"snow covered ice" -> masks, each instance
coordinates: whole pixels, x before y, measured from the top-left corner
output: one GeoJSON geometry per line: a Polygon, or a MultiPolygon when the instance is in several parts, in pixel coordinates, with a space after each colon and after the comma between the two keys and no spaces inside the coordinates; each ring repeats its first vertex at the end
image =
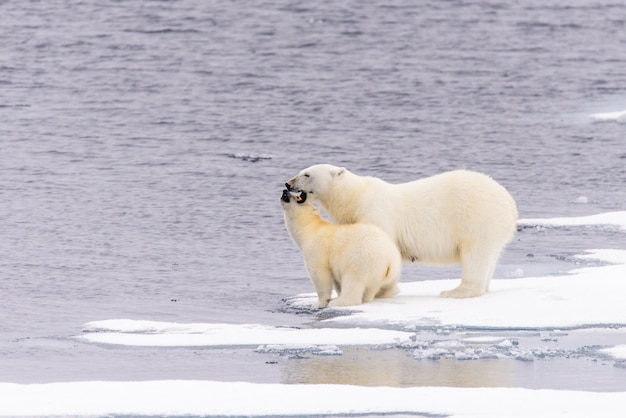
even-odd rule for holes
{"type": "MultiPolygon", "coordinates": [[[[576,328],[620,324],[626,324],[626,312],[623,308],[623,293],[626,277],[626,250],[590,250],[588,255],[580,256],[601,261],[621,260],[622,264],[572,270],[569,275],[556,277],[534,277],[506,280],[494,280],[489,293],[481,298],[462,300],[446,300],[438,297],[440,291],[454,286],[458,279],[402,283],[400,295],[392,299],[350,308],[355,311],[352,315],[335,317],[323,321],[327,326],[378,327],[408,330],[429,327],[452,327],[502,329],[576,328]],[[587,286],[591,280],[595,286],[587,286]],[[528,310],[527,306],[532,306],[532,311],[528,310]]],[[[304,295],[292,301],[294,305],[308,306],[315,295],[304,295]]]]}
{"type": "Polygon", "coordinates": [[[365,387],[344,385],[292,385],[189,381],[153,381],[149,382],[87,382],[32,385],[0,384],[3,405],[0,416],[100,416],[104,415],[147,416],[299,416],[305,411],[308,416],[339,416],[343,414],[402,414],[436,416],[502,416],[503,411],[509,411],[515,416],[597,416],[598,410],[606,417],[622,417],[625,393],[605,393],[499,388],[478,389],[365,387]]]}
{"type": "Polygon", "coordinates": [[[601,213],[601,214],[577,217],[564,217],[541,219],[543,218],[525,219],[520,219],[518,223],[519,225],[528,226],[545,226],[552,227],[575,226],[602,226],[618,228],[626,232],[626,212],[622,211],[617,211],[615,212],[601,213]]]}
{"type": "Polygon", "coordinates": [[[626,111],[618,111],[614,112],[596,113],[590,115],[591,119],[596,122],[611,122],[626,123],[626,111]]]}
{"type": "Polygon", "coordinates": [[[136,346],[160,346],[169,347],[202,346],[206,347],[276,345],[291,346],[295,344],[300,347],[318,345],[358,345],[399,343],[409,339],[412,333],[393,330],[373,329],[303,329],[267,326],[255,324],[182,324],[143,321],[120,320],[94,321],[85,325],[85,334],[76,338],[91,342],[136,346]]]}

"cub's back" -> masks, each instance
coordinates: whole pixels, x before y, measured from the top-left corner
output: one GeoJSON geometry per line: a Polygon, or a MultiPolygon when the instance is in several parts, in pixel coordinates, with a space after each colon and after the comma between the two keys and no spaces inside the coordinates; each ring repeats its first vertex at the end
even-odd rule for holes
{"type": "Polygon", "coordinates": [[[391,254],[397,253],[399,258],[399,253],[397,247],[388,235],[380,228],[374,225],[362,223],[354,224],[332,224],[329,226],[335,229],[333,244],[333,254],[354,254],[354,256],[358,256],[360,261],[363,262],[363,257],[382,258],[391,254]]]}

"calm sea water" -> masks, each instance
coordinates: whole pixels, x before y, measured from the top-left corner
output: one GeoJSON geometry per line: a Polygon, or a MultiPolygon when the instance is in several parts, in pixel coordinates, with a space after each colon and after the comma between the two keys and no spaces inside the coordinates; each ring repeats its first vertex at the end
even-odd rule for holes
{"type": "MultiPolygon", "coordinates": [[[[312,319],[281,312],[282,298],[312,290],[298,252],[286,234],[278,202],[283,182],[309,164],[327,162],[397,183],[461,167],[486,172],[502,183],[516,197],[521,218],[583,215],[626,208],[626,127],[616,123],[590,124],[588,113],[626,110],[626,5],[609,0],[589,1],[378,1],[117,1],[89,2],[50,0],[0,3],[0,381],[29,382],[98,379],[189,378],[300,381],[268,370],[261,355],[221,350],[114,349],[79,344],[68,337],[79,334],[85,321],[124,318],[187,322],[215,322],[299,325],[312,319]]],[[[521,231],[504,256],[496,276],[507,277],[520,269],[527,275],[560,273],[573,267],[568,255],[590,248],[624,248],[623,236],[611,232],[521,231]]],[[[402,281],[456,276],[459,270],[407,267],[402,281]]]]}

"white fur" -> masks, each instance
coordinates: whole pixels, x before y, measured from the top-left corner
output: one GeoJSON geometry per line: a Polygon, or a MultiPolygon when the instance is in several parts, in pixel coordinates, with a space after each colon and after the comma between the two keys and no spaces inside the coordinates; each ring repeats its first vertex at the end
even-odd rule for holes
{"type": "Polygon", "coordinates": [[[293,190],[302,190],[308,193],[308,198],[318,202],[334,220],[342,224],[359,222],[377,225],[387,232],[397,245],[405,261],[435,264],[462,264],[462,282],[457,288],[442,293],[443,297],[465,298],[483,295],[487,291],[499,256],[503,248],[514,236],[517,226],[517,211],[515,202],[505,188],[486,175],[472,171],[456,170],[402,184],[391,184],[375,177],[358,176],[343,168],[325,164],[310,166],[288,181],[293,190]]]}
{"type": "Polygon", "coordinates": [[[280,200],[284,210],[285,224],[290,235],[303,254],[306,267],[319,299],[312,307],[316,309],[328,306],[349,306],[371,301],[376,297],[391,297],[397,293],[397,284],[401,271],[402,259],[394,243],[381,229],[373,225],[358,224],[344,225],[333,224],[321,218],[318,210],[308,203],[298,204],[294,198],[288,203],[280,200]],[[331,301],[331,293],[334,286],[339,296],[331,301]]]}

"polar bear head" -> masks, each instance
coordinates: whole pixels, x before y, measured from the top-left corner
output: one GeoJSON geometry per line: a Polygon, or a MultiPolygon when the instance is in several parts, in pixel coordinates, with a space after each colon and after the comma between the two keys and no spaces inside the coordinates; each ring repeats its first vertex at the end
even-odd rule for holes
{"type": "Polygon", "coordinates": [[[281,198],[281,205],[284,211],[286,225],[289,232],[298,245],[301,245],[301,241],[299,238],[302,233],[301,231],[308,225],[314,224],[321,221],[320,211],[308,202],[305,205],[306,193],[295,194],[287,190],[283,190],[281,198]]]}
{"type": "Polygon", "coordinates": [[[343,176],[346,171],[344,167],[339,167],[327,164],[317,164],[309,167],[301,171],[299,174],[287,181],[285,185],[289,191],[305,193],[314,199],[325,200],[329,193],[334,183],[343,176]]]}

